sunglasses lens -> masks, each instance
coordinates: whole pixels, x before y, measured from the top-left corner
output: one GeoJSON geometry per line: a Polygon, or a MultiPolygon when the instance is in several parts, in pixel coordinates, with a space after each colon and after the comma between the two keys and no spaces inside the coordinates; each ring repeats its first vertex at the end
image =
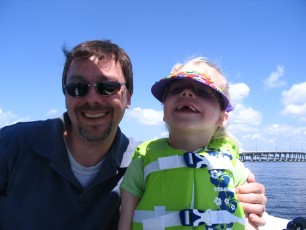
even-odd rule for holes
{"type": "Polygon", "coordinates": [[[120,90],[121,86],[121,84],[117,82],[105,82],[101,83],[97,83],[96,88],[97,86],[97,91],[102,95],[111,95],[116,93],[120,90]]]}
{"type": "Polygon", "coordinates": [[[72,83],[65,86],[66,91],[70,96],[77,97],[85,96],[87,94],[89,86],[87,84],[79,83],[72,83]]]}
{"type": "Polygon", "coordinates": [[[122,83],[116,82],[103,82],[101,83],[93,84],[93,85],[81,83],[72,83],[65,86],[65,89],[67,93],[71,96],[76,97],[80,97],[84,96],[88,93],[89,87],[94,86],[95,86],[98,93],[105,96],[112,95],[118,92],[121,88],[122,83]]]}

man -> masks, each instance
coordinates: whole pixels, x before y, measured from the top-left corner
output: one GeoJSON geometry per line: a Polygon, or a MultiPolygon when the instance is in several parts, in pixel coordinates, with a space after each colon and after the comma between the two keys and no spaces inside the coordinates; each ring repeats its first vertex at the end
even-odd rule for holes
{"type": "MultiPolygon", "coordinates": [[[[0,132],[0,229],[66,229],[117,229],[120,204],[120,195],[118,189],[118,184],[131,160],[131,156],[137,143],[133,139],[129,139],[120,131],[119,124],[126,110],[130,105],[133,88],[133,76],[132,65],[128,55],[119,47],[109,41],[89,41],[80,44],[70,51],[64,50],[66,61],[63,72],[62,81],[67,110],[62,119],[55,119],[22,123],[2,128],[0,132]]],[[[257,183],[252,183],[239,189],[241,194],[239,198],[244,204],[246,212],[259,213],[261,208],[266,202],[263,186],[257,183]]],[[[255,215],[253,221],[256,225],[266,222],[262,217],[255,215]]]]}

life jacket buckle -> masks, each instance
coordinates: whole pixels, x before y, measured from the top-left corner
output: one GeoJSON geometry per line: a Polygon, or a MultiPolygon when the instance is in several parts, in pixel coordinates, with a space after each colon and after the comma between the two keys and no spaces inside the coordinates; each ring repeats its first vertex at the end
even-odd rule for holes
{"type": "Polygon", "coordinates": [[[206,160],[205,157],[193,152],[185,152],[183,156],[187,167],[196,168],[203,168],[207,167],[207,164],[205,164],[206,160]]]}
{"type": "Polygon", "coordinates": [[[205,223],[209,226],[211,225],[210,216],[211,209],[210,211],[209,209],[205,211],[197,209],[184,209],[179,212],[181,222],[182,226],[199,226],[204,224],[205,223]]]}

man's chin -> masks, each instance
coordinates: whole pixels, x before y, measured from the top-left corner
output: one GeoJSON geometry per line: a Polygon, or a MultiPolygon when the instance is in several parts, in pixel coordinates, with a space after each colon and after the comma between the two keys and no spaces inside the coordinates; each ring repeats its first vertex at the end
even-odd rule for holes
{"type": "Polygon", "coordinates": [[[86,140],[90,142],[97,142],[102,141],[108,138],[110,135],[112,129],[109,125],[109,127],[101,132],[97,133],[89,132],[82,129],[79,130],[79,134],[86,140]]]}

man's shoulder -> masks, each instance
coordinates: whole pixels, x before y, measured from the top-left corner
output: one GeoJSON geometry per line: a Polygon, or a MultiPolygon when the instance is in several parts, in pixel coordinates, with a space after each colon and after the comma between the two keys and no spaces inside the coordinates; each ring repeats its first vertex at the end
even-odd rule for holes
{"type": "Polygon", "coordinates": [[[41,156],[45,156],[49,158],[52,158],[56,152],[54,149],[61,149],[64,144],[63,137],[63,121],[58,118],[56,119],[51,119],[42,121],[20,122],[9,126],[3,127],[0,131],[0,147],[2,151],[1,154],[13,157],[21,153],[25,156],[27,156],[26,152],[34,152],[41,156]]]}
{"type": "Polygon", "coordinates": [[[56,119],[40,120],[34,121],[20,122],[10,125],[4,127],[0,129],[1,135],[3,134],[8,135],[24,135],[22,134],[30,135],[37,132],[38,131],[42,130],[42,131],[51,127],[55,127],[62,126],[63,128],[63,123],[61,119],[59,118],[54,118],[56,119]]]}
{"type": "Polygon", "coordinates": [[[51,119],[38,121],[22,122],[17,123],[12,125],[6,126],[0,129],[0,142],[8,146],[17,146],[17,143],[22,143],[28,145],[32,145],[36,144],[48,146],[50,142],[59,142],[62,137],[64,126],[63,121],[59,118],[51,119]]]}

